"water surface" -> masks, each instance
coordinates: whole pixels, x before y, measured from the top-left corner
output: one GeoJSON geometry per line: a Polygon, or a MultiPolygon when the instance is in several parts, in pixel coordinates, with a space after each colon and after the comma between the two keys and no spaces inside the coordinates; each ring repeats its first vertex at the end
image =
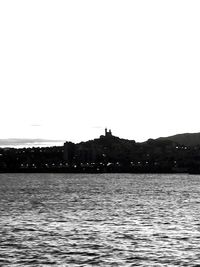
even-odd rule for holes
{"type": "Polygon", "coordinates": [[[0,174],[0,266],[107,266],[200,266],[200,176],[184,175],[166,175],[108,174],[0,174]]]}

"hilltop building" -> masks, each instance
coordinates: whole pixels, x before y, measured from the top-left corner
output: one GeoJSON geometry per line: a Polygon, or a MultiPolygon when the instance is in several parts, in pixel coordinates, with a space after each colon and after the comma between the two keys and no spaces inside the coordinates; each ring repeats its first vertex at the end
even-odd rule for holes
{"type": "Polygon", "coordinates": [[[111,137],[113,136],[112,133],[111,129],[107,130],[109,129],[105,128],[105,134],[104,135],[100,135],[100,138],[111,137]]]}
{"type": "MultiPolygon", "coordinates": [[[[65,142],[64,145],[64,149],[63,158],[67,163],[71,164],[74,162],[80,163],[89,162],[94,162],[96,161],[97,153],[95,146],[93,144],[91,145],[86,146],[80,143],[80,144],[75,145],[74,143],[70,142],[65,142]]],[[[109,129],[105,128],[105,135],[101,135],[100,138],[101,139],[109,139],[113,136],[112,133],[111,129],[107,130],[109,129]]]]}
{"type": "Polygon", "coordinates": [[[110,128],[108,132],[106,127],[105,129],[105,135],[106,137],[111,136],[112,136],[112,133],[110,128]]]}

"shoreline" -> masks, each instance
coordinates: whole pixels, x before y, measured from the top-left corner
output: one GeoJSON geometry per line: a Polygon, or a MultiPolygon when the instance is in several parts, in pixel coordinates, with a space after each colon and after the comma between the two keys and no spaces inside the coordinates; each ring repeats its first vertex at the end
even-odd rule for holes
{"type": "Polygon", "coordinates": [[[117,172],[111,171],[100,172],[88,171],[78,171],[74,172],[70,171],[55,171],[51,170],[47,171],[37,171],[29,170],[25,171],[9,170],[7,171],[0,171],[0,174],[5,174],[9,173],[16,174],[20,173],[23,174],[39,174],[43,173],[56,174],[172,174],[177,175],[175,174],[188,175],[200,175],[200,172],[140,172],[122,171],[115,171],[117,172]]]}

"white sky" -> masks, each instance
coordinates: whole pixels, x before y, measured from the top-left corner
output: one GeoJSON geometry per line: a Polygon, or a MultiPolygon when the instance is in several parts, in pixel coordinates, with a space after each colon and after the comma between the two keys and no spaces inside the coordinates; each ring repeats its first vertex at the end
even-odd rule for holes
{"type": "Polygon", "coordinates": [[[0,120],[1,125],[0,138],[37,138],[67,140],[77,142],[94,138],[103,133],[105,126],[112,129],[114,135],[138,141],[185,132],[200,132],[200,11],[200,1],[190,0],[150,0],[124,0],[90,0],[69,0],[0,0],[0,7],[0,120]]]}

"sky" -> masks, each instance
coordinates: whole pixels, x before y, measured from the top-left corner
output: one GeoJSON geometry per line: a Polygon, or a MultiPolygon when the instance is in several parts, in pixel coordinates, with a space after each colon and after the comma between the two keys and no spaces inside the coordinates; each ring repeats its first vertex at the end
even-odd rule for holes
{"type": "Polygon", "coordinates": [[[188,132],[200,132],[200,106],[199,102],[200,90],[200,0],[168,0],[100,0],[28,0],[0,0],[0,9],[0,121],[1,125],[0,136],[0,145],[14,145],[36,143],[43,144],[47,143],[62,144],[65,140],[69,141],[78,142],[96,138],[103,134],[105,127],[111,128],[114,135],[140,142],[148,139],[188,132]]]}

